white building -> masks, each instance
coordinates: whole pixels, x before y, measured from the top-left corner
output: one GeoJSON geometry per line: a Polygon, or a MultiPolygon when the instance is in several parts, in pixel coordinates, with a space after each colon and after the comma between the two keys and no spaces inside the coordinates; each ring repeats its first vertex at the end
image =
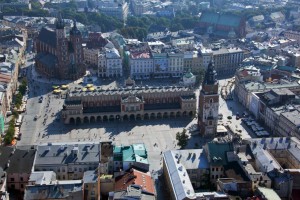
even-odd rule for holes
{"type": "Polygon", "coordinates": [[[173,52],[168,53],[168,69],[167,71],[169,72],[170,76],[175,77],[181,77],[183,75],[184,69],[184,54],[181,52],[177,52],[171,51],[173,52]]]}
{"type": "Polygon", "coordinates": [[[117,49],[113,48],[105,48],[105,50],[101,52],[100,51],[98,66],[98,76],[101,77],[122,77],[123,75],[122,59],[117,49]]]}
{"type": "Polygon", "coordinates": [[[183,82],[184,86],[191,86],[195,85],[196,80],[196,76],[192,75],[194,74],[190,72],[187,72],[183,77],[183,82]]]}
{"type": "Polygon", "coordinates": [[[128,20],[127,19],[128,13],[128,3],[123,0],[103,0],[98,3],[98,8],[100,12],[106,14],[106,15],[116,17],[124,21],[128,20]]]}
{"type": "Polygon", "coordinates": [[[149,79],[151,74],[154,72],[153,64],[153,60],[149,51],[145,50],[146,51],[138,51],[132,52],[131,51],[129,60],[130,70],[130,76],[135,79],[149,79]]]}

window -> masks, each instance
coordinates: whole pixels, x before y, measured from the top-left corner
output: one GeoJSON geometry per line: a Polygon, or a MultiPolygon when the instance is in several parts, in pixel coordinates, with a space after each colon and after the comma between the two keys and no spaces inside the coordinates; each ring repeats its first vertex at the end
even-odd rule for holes
{"type": "Polygon", "coordinates": [[[214,171],[214,168],[212,168],[212,171],[214,171]]]}
{"type": "Polygon", "coordinates": [[[19,187],[24,188],[24,185],[22,184],[19,185],[21,186],[19,187]]]}
{"type": "Polygon", "coordinates": [[[216,179],[218,179],[218,175],[216,175],[216,179]]]}
{"type": "Polygon", "coordinates": [[[214,179],[214,175],[212,175],[212,179],[214,179]]]}
{"type": "Polygon", "coordinates": [[[14,182],[14,178],[11,178],[11,181],[14,182]]]}
{"type": "Polygon", "coordinates": [[[20,177],[20,181],[23,181],[23,177],[20,177]]]}
{"type": "Polygon", "coordinates": [[[216,168],[216,171],[218,171],[218,168],[216,168]]]}

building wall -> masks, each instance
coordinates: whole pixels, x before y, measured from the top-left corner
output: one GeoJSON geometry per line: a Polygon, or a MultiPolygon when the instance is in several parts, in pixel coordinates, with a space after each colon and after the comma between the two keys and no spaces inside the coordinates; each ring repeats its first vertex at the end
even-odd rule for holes
{"type": "Polygon", "coordinates": [[[98,181],[97,181],[93,183],[84,183],[84,196],[86,200],[95,200],[99,199],[100,195],[98,192],[99,192],[98,185],[98,181]]]}
{"type": "Polygon", "coordinates": [[[153,59],[149,58],[141,59],[134,59],[130,58],[129,60],[130,72],[130,76],[135,79],[146,79],[150,78],[150,75],[153,74],[154,70],[153,65],[153,59]]]}
{"type": "Polygon", "coordinates": [[[198,188],[207,185],[207,183],[210,179],[209,176],[210,170],[208,169],[187,169],[187,174],[188,172],[189,177],[194,188],[198,188]]]}
{"type": "Polygon", "coordinates": [[[219,178],[223,178],[224,176],[224,170],[223,166],[210,166],[210,181],[214,184],[216,184],[216,182],[219,178]]]}
{"type": "Polygon", "coordinates": [[[30,175],[31,174],[23,173],[8,173],[7,176],[7,187],[10,189],[14,189],[19,191],[24,192],[25,188],[28,183],[28,182],[30,175]]]}
{"type": "Polygon", "coordinates": [[[95,162],[93,163],[81,163],[83,164],[77,163],[71,163],[67,165],[65,164],[42,165],[35,165],[34,168],[35,171],[54,171],[56,174],[58,180],[78,180],[83,178],[83,175],[85,171],[89,170],[93,170],[97,169],[98,165],[99,164],[95,162]]]}
{"type": "Polygon", "coordinates": [[[91,66],[98,66],[98,61],[99,63],[98,59],[99,55],[99,50],[97,49],[91,49],[85,48],[83,49],[84,59],[85,63],[91,66]]]}
{"type": "Polygon", "coordinates": [[[242,62],[244,58],[244,53],[242,50],[231,53],[222,53],[218,52],[218,53],[213,52],[213,57],[215,65],[215,68],[218,73],[218,75],[233,74],[242,62]]]}
{"type": "Polygon", "coordinates": [[[251,93],[249,107],[249,111],[254,115],[256,119],[258,119],[259,113],[259,98],[255,93],[251,93]]]}
{"type": "Polygon", "coordinates": [[[179,53],[180,54],[169,54],[168,57],[168,70],[171,76],[174,77],[181,77],[183,74],[184,68],[184,64],[183,59],[184,61],[183,54],[179,53]]]}
{"type": "Polygon", "coordinates": [[[121,57],[117,58],[106,58],[106,77],[121,77],[123,76],[122,61],[121,57]]]}
{"type": "Polygon", "coordinates": [[[207,135],[215,134],[216,132],[218,119],[219,103],[218,84],[214,85],[203,85],[200,93],[199,102],[198,124],[200,128],[200,134],[209,134],[207,135]]]}

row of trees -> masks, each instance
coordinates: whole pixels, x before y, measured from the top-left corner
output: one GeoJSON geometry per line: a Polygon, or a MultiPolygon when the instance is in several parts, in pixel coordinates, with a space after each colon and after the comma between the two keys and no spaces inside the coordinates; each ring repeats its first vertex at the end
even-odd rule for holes
{"type": "Polygon", "coordinates": [[[9,125],[5,135],[4,138],[4,143],[8,145],[11,144],[12,140],[14,139],[15,129],[15,116],[13,116],[13,118],[9,121],[9,125]]]}
{"type": "Polygon", "coordinates": [[[15,98],[15,105],[18,110],[20,108],[22,104],[23,96],[25,95],[27,87],[27,82],[24,78],[19,86],[19,91],[16,95],[15,98]]]}
{"type": "MultiPolygon", "coordinates": [[[[75,1],[70,1],[69,3],[59,4],[46,3],[43,8],[39,2],[32,2],[32,9],[24,8],[15,8],[5,7],[2,11],[2,15],[19,15],[21,14],[29,16],[38,16],[45,17],[50,15],[46,9],[55,9],[61,12],[64,18],[75,19],[79,22],[89,26],[96,26],[100,27],[102,32],[106,32],[116,30],[121,34],[128,38],[137,38],[140,40],[144,39],[149,32],[162,31],[167,28],[171,31],[176,31],[184,29],[192,29],[196,27],[199,20],[198,12],[208,11],[206,10],[196,9],[196,7],[192,7],[187,11],[177,11],[175,17],[168,17],[146,16],[139,17],[133,16],[129,16],[125,25],[122,20],[96,12],[88,12],[87,8],[85,12],[77,12],[77,6],[75,1]]],[[[242,12],[240,11],[231,11],[229,12],[244,17],[248,19],[253,16],[261,14],[268,14],[277,11],[281,11],[286,14],[288,14],[291,8],[286,6],[282,8],[270,9],[261,8],[259,9],[249,9],[242,12]]],[[[88,1],[89,7],[94,7],[93,1],[88,1]]],[[[210,11],[219,11],[213,8],[212,7],[210,11]]],[[[0,0],[1,1],[8,1],[6,0],[0,0]]]]}

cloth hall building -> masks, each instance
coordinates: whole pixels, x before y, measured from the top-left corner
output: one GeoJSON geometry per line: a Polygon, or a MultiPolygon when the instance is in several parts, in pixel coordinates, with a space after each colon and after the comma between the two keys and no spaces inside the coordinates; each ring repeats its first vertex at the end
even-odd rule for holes
{"type": "Polygon", "coordinates": [[[87,88],[78,88],[70,89],[69,93],[68,93],[63,106],[62,115],[65,124],[75,124],[119,120],[135,120],[144,119],[167,118],[186,116],[194,117],[196,110],[196,97],[193,90],[187,87],[180,87],[171,86],[167,87],[139,87],[121,88],[108,90],[104,90],[99,87],[87,88]]]}

